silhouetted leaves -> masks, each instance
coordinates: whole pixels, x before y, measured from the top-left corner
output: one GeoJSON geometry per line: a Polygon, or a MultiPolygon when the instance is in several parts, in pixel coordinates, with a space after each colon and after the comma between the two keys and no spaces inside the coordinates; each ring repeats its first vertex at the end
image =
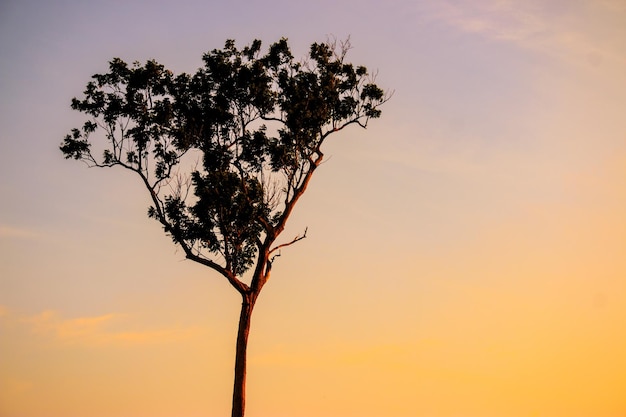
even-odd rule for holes
{"type": "Polygon", "coordinates": [[[348,47],[324,43],[311,44],[308,61],[295,61],[285,38],[269,46],[265,54],[261,53],[262,42],[257,40],[240,50],[233,40],[226,41],[224,48],[212,50],[202,56],[203,66],[194,73],[176,75],[154,60],[130,65],[118,58],[111,60],[108,73],[94,75],[86,87],[83,98],[71,100],[71,108],[90,116],[81,129],[74,129],[64,139],[60,148],[66,157],[84,161],[93,166],[121,166],[138,174],[149,191],[152,201],[148,214],[159,221],[167,232],[186,252],[220,263],[226,272],[241,276],[261,256],[260,262],[266,262],[269,247],[283,229],[290,212],[322,158],[321,146],[329,135],[351,124],[366,126],[369,119],[381,116],[379,106],[387,100],[384,92],[375,85],[366,68],[343,62],[348,47]],[[102,131],[96,146],[102,157],[92,155],[92,136],[102,131]],[[183,161],[190,162],[191,169],[181,165],[183,161]]]}

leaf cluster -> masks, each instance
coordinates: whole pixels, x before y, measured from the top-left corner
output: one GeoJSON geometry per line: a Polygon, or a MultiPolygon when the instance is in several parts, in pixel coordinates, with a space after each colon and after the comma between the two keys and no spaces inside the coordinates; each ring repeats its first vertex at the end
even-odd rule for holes
{"type": "Polygon", "coordinates": [[[82,98],[73,98],[71,108],[88,115],[88,120],[65,137],[60,147],[65,157],[85,161],[89,166],[104,167],[120,166],[137,174],[149,192],[152,204],[148,212],[184,250],[187,257],[218,270],[242,290],[238,278],[253,265],[267,265],[274,243],[323,156],[321,146],[329,135],[353,124],[365,127],[370,119],[380,117],[380,106],[388,99],[365,68],[345,62],[347,44],[317,43],[311,45],[307,60],[295,61],[286,39],[281,39],[262,53],[262,43],[257,40],[239,50],[231,39],[223,47],[204,54],[202,67],[192,74],[183,73],[176,75],[154,60],[130,65],[118,58],[110,60],[108,72],[94,75],[87,85],[82,98]]]}

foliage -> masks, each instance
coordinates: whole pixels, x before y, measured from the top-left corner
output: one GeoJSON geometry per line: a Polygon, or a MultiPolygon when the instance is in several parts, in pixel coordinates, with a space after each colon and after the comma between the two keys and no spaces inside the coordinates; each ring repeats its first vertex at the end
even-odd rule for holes
{"type": "Polygon", "coordinates": [[[364,67],[346,63],[344,59],[349,47],[348,43],[314,43],[306,60],[295,60],[284,38],[262,51],[258,40],[239,50],[231,39],[224,46],[203,55],[203,66],[193,74],[176,75],[154,60],[130,65],[118,58],[111,60],[108,73],[94,75],[84,91],[84,98],[72,100],[71,108],[89,116],[89,120],[66,136],[60,148],[66,157],[84,161],[91,166],[103,167],[120,166],[136,173],[149,191],[152,203],[147,214],[159,221],[171,238],[184,249],[187,257],[219,271],[242,293],[251,290],[271,267],[271,255],[279,247],[272,247],[314,171],[323,159],[321,147],[328,136],[352,124],[365,127],[370,119],[380,117],[380,106],[388,99],[364,67]],[[251,288],[239,278],[256,264],[251,288]],[[104,145],[101,156],[93,148],[104,145]]]}

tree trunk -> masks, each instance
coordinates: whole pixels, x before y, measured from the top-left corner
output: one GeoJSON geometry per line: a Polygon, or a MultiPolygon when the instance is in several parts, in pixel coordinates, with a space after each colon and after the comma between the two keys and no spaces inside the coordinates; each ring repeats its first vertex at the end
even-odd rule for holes
{"type": "Polygon", "coordinates": [[[240,316],[239,324],[236,347],[235,374],[234,383],[232,409],[232,417],[244,417],[245,407],[246,361],[247,363],[247,345],[252,311],[256,300],[256,294],[244,294],[240,316]]]}

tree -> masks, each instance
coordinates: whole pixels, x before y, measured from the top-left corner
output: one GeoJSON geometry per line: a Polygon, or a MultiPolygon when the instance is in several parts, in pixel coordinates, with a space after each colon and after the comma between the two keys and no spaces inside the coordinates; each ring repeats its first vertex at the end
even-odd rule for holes
{"type": "Polygon", "coordinates": [[[237,337],[232,417],[243,417],[245,404],[246,350],[253,307],[270,274],[273,262],[281,249],[304,238],[307,231],[283,243],[276,243],[296,205],[323,159],[322,146],[329,136],[351,125],[366,127],[369,120],[381,116],[380,107],[388,98],[365,68],[345,62],[349,42],[312,43],[307,60],[295,61],[286,39],[281,39],[262,54],[260,41],[256,40],[242,49],[237,49],[234,41],[228,40],[223,49],[204,53],[202,66],[196,73],[175,75],[154,60],[130,65],[118,58],[110,60],[108,73],[94,75],[84,91],[84,99],[72,99],[71,108],[89,116],[88,120],[65,137],[60,147],[65,157],[83,161],[90,167],[121,167],[135,174],[145,187],[152,202],[147,214],[158,221],[174,243],[181,247],[187,259],[211,268],[225,278],[243,298],[237,337]]]}

